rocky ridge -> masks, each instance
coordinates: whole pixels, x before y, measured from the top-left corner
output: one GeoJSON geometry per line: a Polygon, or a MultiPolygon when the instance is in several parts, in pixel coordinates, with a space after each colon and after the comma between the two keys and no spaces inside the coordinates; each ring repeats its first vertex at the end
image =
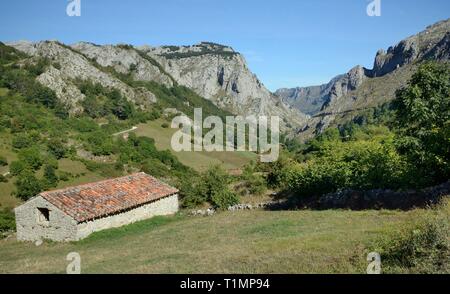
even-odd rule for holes
{"type": "Polygon", "coordinates": [[[340,114],[376,106],[393,99],[395,90],[405,85],[411,74],[412,69],[416,64],[426,60],[448,61],[450,56],[450,18],[428,27],[423,31],[412,36],[385,50],[378,50],[374,62],[373,69],[367,69],[361,66],[356,66],[347,73],[333,79],[327,84],[318,86],[289,89],[280,89],[275,93],[288,104],[311,115],[307,123],[300,128],[298,133],[301,139],[307,139],[329,127],[340,114]],[[373,88],[383,87],[377,83],[386,83],[384,90],[377,93],[373,88]],[[371,91],[365,88],[372,88],[372,94],[370,98],[365,97],[371,91]],[[395,87],[394,90],[388,87],[395,87]]]}

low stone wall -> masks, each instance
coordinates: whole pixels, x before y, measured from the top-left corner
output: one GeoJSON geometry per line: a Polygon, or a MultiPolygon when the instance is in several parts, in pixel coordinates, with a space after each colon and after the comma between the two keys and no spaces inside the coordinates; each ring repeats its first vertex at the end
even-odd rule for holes
{"type": "MultiPolygon", "coordinates": [[[[239,204],[232,206],[228,207],[227,211],[239,211],[246,210],[267,209],[271,209],[285,202],[286,201],[268,201],[270,202],[266,202],[254,204],[239,204]]],[[[199,210],[192,210],[187,214],[194,216],[210,216],[215,214],[216,210],[212,208],[207,208],[209,209],[199,210]]]]}
{"type": "Polygon", "coordinates": [[[355,210],[372,209],[400,209],[405,210],[420,207],[424,207],[438,203],[444,197],[450,195],[450,181],[440,185],[419,190],[396,191],[379,189],[366,191],[345,190],[329,194],[313,199],[306,199],[300,202],[297,206],[315,209],[351,209],[355,210]]]}

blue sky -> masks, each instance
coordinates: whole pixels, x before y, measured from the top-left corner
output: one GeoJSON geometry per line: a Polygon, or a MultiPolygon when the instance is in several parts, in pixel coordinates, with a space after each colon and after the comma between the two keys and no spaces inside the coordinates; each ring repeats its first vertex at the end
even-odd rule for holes
{"type": "Polygon", "coordinates": [[[250,67],[271,91],[281,87],[303,86],[323,83],[359,64],[371,68],[376,51],[381,48],[386,48],[436,22],[450,17],[450,0],[381,0],[381,17],[368,17],[365,9],[372,0],[192,0],[81,0],[81,17],[69,17],[66,13],[67,0],[13,0],[0,2],[0,41],[57,39],[68,44],[83,40],[101,44],[129,43],[135,45],[186,45],[206,41],[210,41],[229,45],[245,55],[250,67]]]}

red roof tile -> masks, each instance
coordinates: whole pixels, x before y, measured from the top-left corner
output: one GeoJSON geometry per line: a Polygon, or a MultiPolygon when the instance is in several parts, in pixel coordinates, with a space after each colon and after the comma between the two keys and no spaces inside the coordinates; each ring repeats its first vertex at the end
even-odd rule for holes
{"type": "Polygon", "coordinates": [[[38,194],[49,202],[79,222],[83,222],[129,209],[172,195],[178,193],[178,190],[144,173],[139,173],[123,177],[97,182],[53,191],[43,192],[38,194]]]}

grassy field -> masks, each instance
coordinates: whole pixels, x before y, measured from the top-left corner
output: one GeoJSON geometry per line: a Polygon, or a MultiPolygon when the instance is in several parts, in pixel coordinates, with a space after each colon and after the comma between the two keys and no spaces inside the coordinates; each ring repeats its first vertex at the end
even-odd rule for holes
{"type": "MultiPolygon", "coordinates": [[[[175,156],[184,164],[198,171],[202,171],[214,165],[221,165],[226,169],[238,169],[247,163],[251,160],[257,160],[257,155],[251,152],[179,152],[177,153],[172,151],[175,156]]],[[[138,129],[134,132],[139,136],[146,136],[155,139],[155,144],[158,149],[163,150],[171,150],[170,143],[171,137],[177,131],[174,129],[160,127],[166,120],[159,119],[148,123],[138,125],[138,129]]]]}
{"type": "Polygon", "coordinates": [[[0,273],[64,273],[67,265],[66,257],[69,252],[79,252],[81,259],[82,273],[365,273],[367,265],[366,258],[368,252],[372,250],[370,243],[385,233],[422,214],[425,210],[416,210],[408,212],[392,211],[365,211],[361,212],[338,210],[336,211],[260,211],[224,212],[211,217],[189,217],[180,215],[172,217],[159,217],[117,229],[99,232],[80,242],[63,244],[50,242],[37,247],[32,243],[19,243],[12,237],[7,240],[0,240],[0,273]]]}

